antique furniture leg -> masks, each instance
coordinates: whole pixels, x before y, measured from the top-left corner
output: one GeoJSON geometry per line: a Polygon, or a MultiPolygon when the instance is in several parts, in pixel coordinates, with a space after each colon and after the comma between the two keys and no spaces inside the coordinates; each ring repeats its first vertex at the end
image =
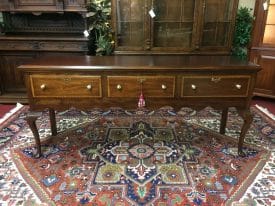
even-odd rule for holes
{"type": "Polygon", "coordinates": [[[37,153],[35,154],[34,155],[35,158],[38,158],[42,156],[41,145],[39,134],[36,124],[36,121],[38,117],[39,117],[41,113],[37,114],[39,113],[30,113],[26,116],[26,120],[33,134],[35,141],[37,149],[37,153]]]}
{"type": "Polygon", "coordinates": [[[56,136],[57,134],[56,120],[55,115],[55,110],[53,109],[49,109],[49,113],[51,128],[52,136],[56,136]]]}
{"type": "Polygon", "coordinates": [[[228,108],[224,108],[222,111],[221,121],[220,126],[220,134],[225,134],[226,123],[227,121],[228,112],[228,108]]]}
{"type": "Polygon", "coordinates": [[[242,127],[241,132],[239,139],[238,146],[238,154],[241,156],[245,156],[244,151],[243,153],[242,148],[244,141],[244,140],[246,133],[249,128],[251,123],[252,123],[253,117],[249,109],[245,110],[242,110],[240,113],[240,114],[243,118],[244,119],[244,123],[242,127]]]}

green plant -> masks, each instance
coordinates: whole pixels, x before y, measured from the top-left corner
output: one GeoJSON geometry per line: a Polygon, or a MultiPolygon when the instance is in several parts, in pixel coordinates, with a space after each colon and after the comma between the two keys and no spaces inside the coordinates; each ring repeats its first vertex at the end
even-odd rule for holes
{"type": "Polygon", "coordinates": [[[235,31],[233,40],[232,51],[232,55],[239,57],[241,59],[246,59],[247,57],[247,48],[250,42],[251,38],[251,33],[253,21],[253,17],[251,13],[251,9],[250,9],[246,7],[243,7],[239,8],[237,13],[235,27],[235,31]]]}
{"type": "Polygon", "coordinates": [[[112,30],[110,25],[111,13],[111,1],[109,0],[90,0],[87,4],[87,9],[88,11],[86,16],[87,18],[87,23],[89,35],[89,53],[92,55],[108,55],[112,54],[113,50],[113,45],[112,30]]]}

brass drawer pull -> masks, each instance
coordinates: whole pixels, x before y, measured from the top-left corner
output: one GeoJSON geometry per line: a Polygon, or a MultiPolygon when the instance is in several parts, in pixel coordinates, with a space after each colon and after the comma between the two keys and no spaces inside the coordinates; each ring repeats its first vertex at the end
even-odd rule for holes
{"type": "Polygon", "coordinates": [[[217,83],[221,81],[221,77],[212,77],[211,80],[212,82],[217,83]]]}
{"type": "Polygon", "coordinates": [[[122,90],[122,86],[119,84],[116,86],[117,90],[122,90]]]}
{"type": "Polygon", "coordinates": [[[41,90],[45,90],[46,86],[47,85],[43,84],[40,86],[41,90]]]}
{"type": "Polygon", "coordinates": [[[86,88],[89,90],[93,89],[92,88],[92,85],[90,84],[88,84],[86,88]]]}
{"type": "Polygon", "coordinates": [[[236,88],[240,90],[242,87],[242,85],[238,84],[234,85],[236,86],[236,88]]]}
{"type": "Polygon", "coordinates": [[[191,86],[192,90],[196,90],[197,88],[197,86],[193,84],[191,86]]]}
{"type": "Polygon", "coordinates": [[[168,87],[164,84],[161,85],[162,90],[166,90],[167,88],[168,87]]]}

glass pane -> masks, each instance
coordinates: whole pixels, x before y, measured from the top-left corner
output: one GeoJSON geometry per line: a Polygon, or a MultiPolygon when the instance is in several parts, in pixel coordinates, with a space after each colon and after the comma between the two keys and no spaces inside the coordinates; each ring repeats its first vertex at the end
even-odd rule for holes
{"type": "Polygon", "coordinates": [[[202,46],[223,46],[227,45],[229,37],[230,25],[231,25],[233,8],[233,0],[206,0],[205,9],[204,23],[203,27],[202,46]]]}
{"type": "Polygon", "coordinates": [[[263,42],[265,44],[274,44],[275,46],[275,25],[266,25],[265,30],[263,42]]]}
{"type": "Polygon", "coordinates": [[[116,35],[118,39],[117,40],[118,47],[119,46],[139,46],[139,47],[143,46],[144,40],[144,0],[117,0],[116,3],[117,13],[116,17],[117,23],[116,35]]]}
{"type": "Polygon", "coordinates": [[[118,36],[118,45],[121,46],[134,46],[139,47],[137,46],[142,46],[144,41],[143,40],[143,23],[137,22],[124,22],[120,24],[121,26],[121,31],[119,35],[118,36]]]}
{"type": "Polygon", "coordinates": [[[268,11],[266,24],[264,34],[263,43],[266,44],[273,44],[275,45],[275,13],[275,5],[270,4],[269,7],[268,11]]]}
{"type": "Polygon", "coordinates": [[[266,24],[275,24],[275,5],[270,5],[268,11],[267,19],[266,24]]]}
{"type": "Polygon", "coordinates": [[[154,46],[161,47],[185,47],[183,48],[191,47],[192,32],[193,24],[194,23],[158,23],[158,22],[154,24],[154,46]]]}
{"type": "Polygon", "coordinates": [[[210,23],[206,23],[204,26],[204,29],[202,42],[204,46],[222,46],[226,45],[229,33],[228,31],[229,29],[229,23],[216,22],[210,23]]]}
{"type": "Polygon", "coordinates": [[[159,0],[155,1],[154,10],[157,16],[153,20],[153,47],[183,47],[187,48],[191,47],[193,27],[194,16],[195,0],[159,0]]]}

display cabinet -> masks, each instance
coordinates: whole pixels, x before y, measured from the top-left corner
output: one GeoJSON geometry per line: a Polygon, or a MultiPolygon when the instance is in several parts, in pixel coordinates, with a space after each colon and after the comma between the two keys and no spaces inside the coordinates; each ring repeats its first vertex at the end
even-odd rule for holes
{"type": "Polygon", "coordinates": [[[0,103],[14,103],[16,102],[27,103],[27,97],[22,75],[16,68],[20,65],[25,63],[39,56],[73,56],[86,54],[88,50],[87,44],[88,39],[82,34],[86,27],[85,19],[86,9],[85,7],[86,1],[82,0],[45,0],[41,1],[35,0],[4,0],[0,2],[0,9],[3,13],[3,19],[5,26],[4,32],[0,36],[0,103]]]}
{"type": "Polygon", "coordinates": [[[275,0],[268,0],[270,1],[262,0],[257,0],[255,7],[255,19],[253,31],[253,35],[250,53],[250,60],[262,66],[262,70],[258,73],[255,91],[254,95],[266,97],[275,98],[275,86],[274,82],[275,78],[275,34],[275,0]]]}
{"type": "Polygon", "coordinates": [[[196,53],[220,53],[227,54],[230,52],[235,19],[238,4],[238,0],[148,0],[112,0],[112,20],[115,36],[115,53],[196,53]]]}

